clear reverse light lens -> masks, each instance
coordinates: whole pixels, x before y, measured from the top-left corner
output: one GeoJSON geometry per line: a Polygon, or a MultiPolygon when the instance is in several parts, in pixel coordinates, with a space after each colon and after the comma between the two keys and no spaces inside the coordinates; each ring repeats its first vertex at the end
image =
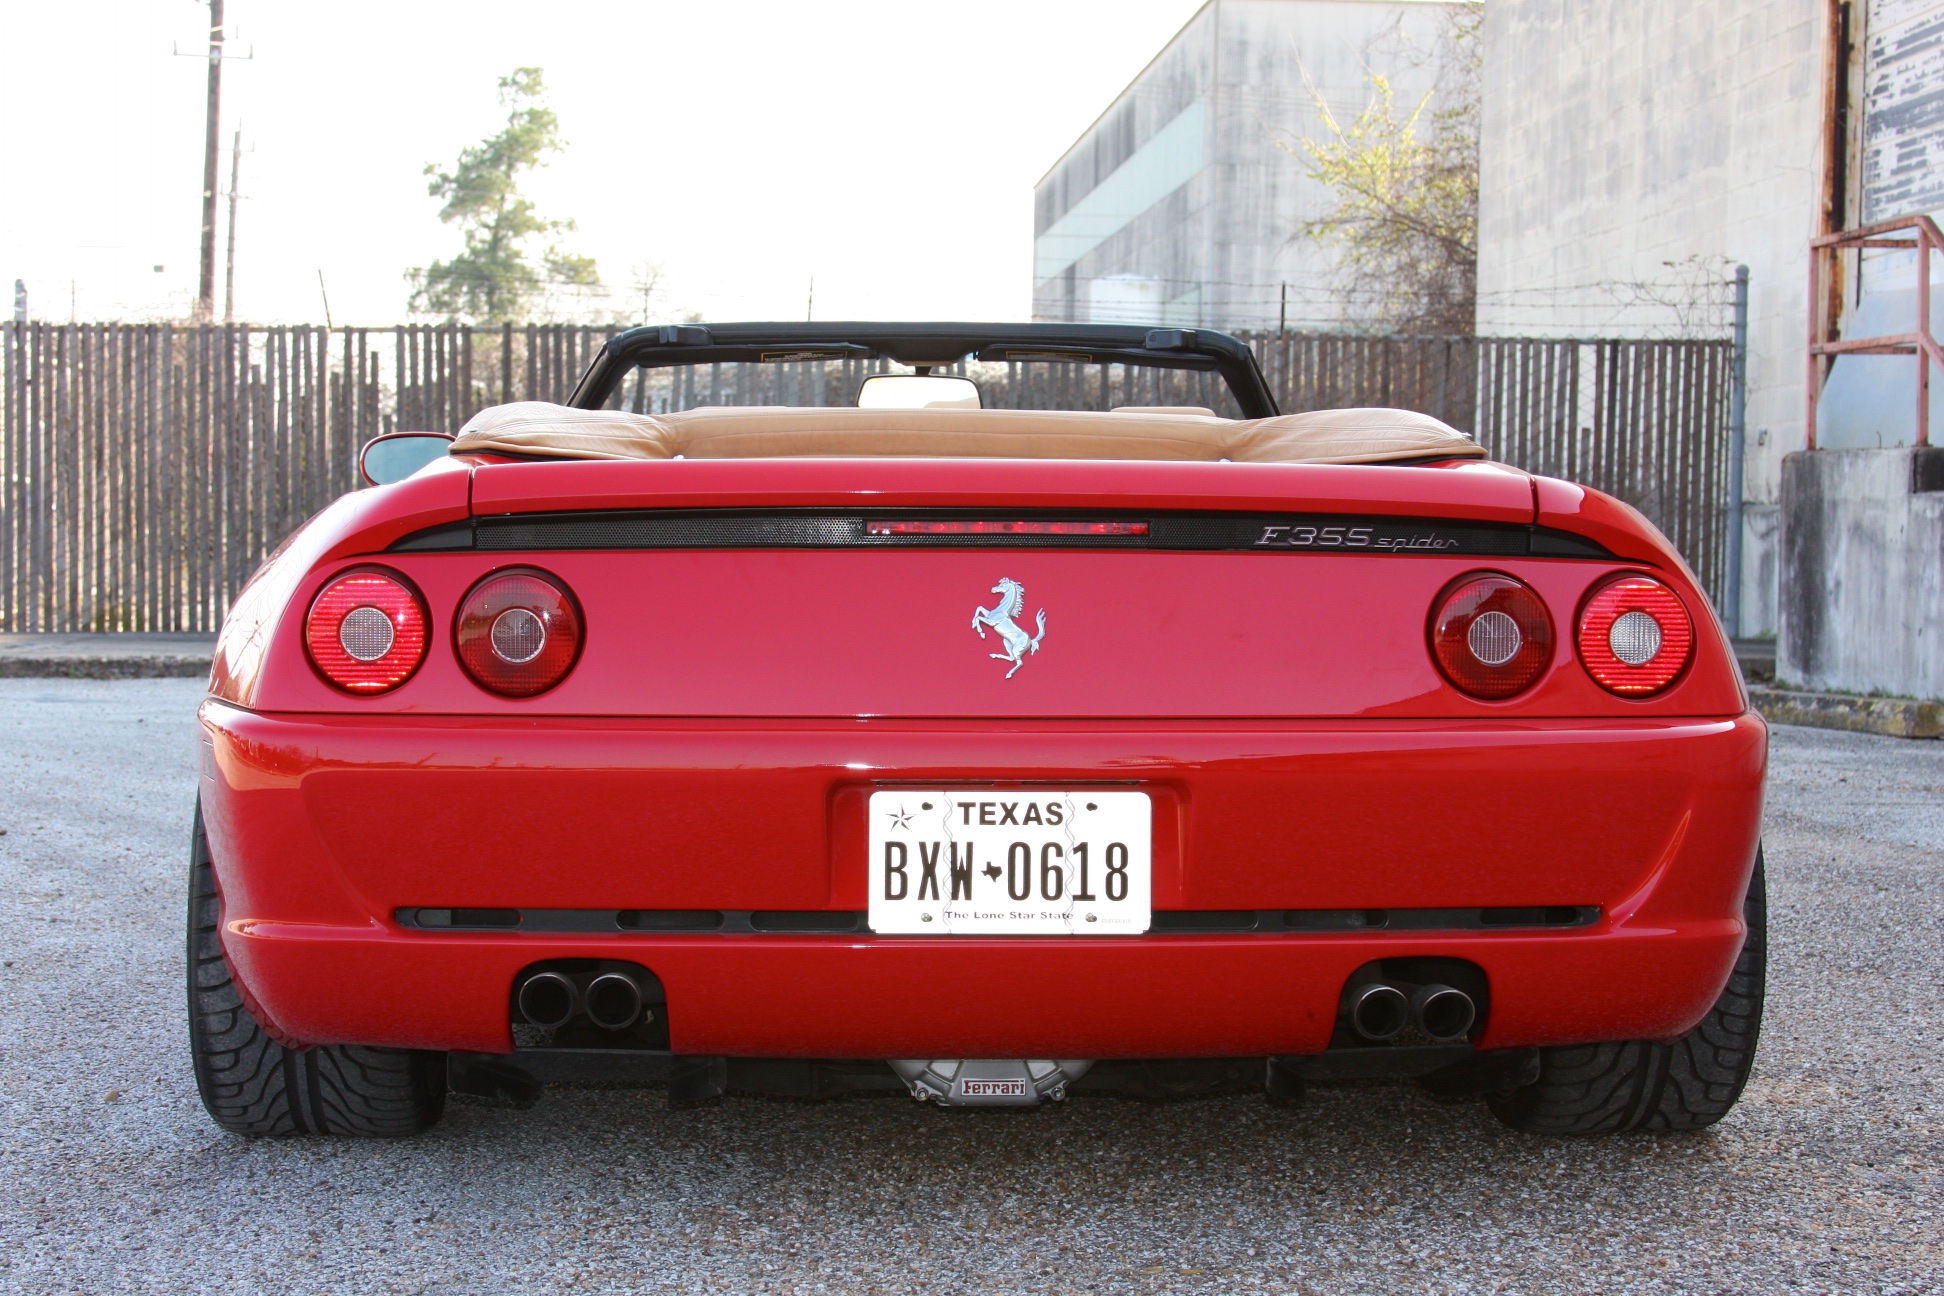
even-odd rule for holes
{"type": "Polygon", "coordinates": [[[1472,622],[1467,634],[1467,644],[1473,655],[1487,666],[1501,666],[1512,660],[1523,644],[1523,637],[1516,622],[1504,612],[1494,610],[1483,613],[1472,622]]]}
{"type": "Polygon", "coordinates": [[[545,625],[534,612],[524,607],[515,607],[500,614],[493,622],[490,639],[493,651],[504,660],[513,664],[524,664],[533,660],[544,650],[547,638],[545,625]]]}
{"type": "Polygon", "coordinates": [[[1609,645],[1615,656],[1630,666],[1642,666],[1658,654],[1662,646],[1664,637],[1659,623],[1648,613],[1638,610],[1629,610],[1616,619],[1608,633],[1609,645]]]}
{"type": "Polygon", "coordinates": [[[339,641],[346,653],[359,662],[368,663],[383,658],[391,649],[397,636],[388,614],[375,607],[363,605],[347,613],[339,628],[339,641]]]}

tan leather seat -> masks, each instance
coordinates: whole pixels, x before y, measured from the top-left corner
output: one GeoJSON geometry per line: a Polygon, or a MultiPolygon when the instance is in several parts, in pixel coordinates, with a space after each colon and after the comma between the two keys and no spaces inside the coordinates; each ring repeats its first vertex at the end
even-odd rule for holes
{"type": "Polygon", "coordinates": [[[905,457],[1347,463],[1442,457],[1484,457],[1484,451],[1468,436],[1421,412],[1376,408],[1311,411],[1255,420],[1230,420],[1192,413],[1125,410],[1112,412],[764,407],[708,407],[658,416],[570,408],[541,402],[520,402],[484,409],[464,426],[451,452],[486,452],[573,459],[767,458],[795,457],[905,457]]]}

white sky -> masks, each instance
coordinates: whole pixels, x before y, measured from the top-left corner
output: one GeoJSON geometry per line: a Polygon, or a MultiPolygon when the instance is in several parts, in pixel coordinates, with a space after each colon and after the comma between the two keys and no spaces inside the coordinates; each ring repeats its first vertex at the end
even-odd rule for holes
{"type": "MultiPolygon", "coordinates": [[[[225,65],[224,143],[239,120],[244,130],[237,280],[237,317],[258,322],[322,322],[317,273],[323,271],[336,323],[389,324],[405,318],[405,269],[458,250],[458,232],[439,223],[422,171],[499,128],[496,78],[519,65],[542,66],[569,147],[527,185],[544,216],[579,220],[565,248],[595,256],[607,283],[625,287],[650,260],[666,270],[656,318],[691,309],[713,319],[803,318],[810,276],[816,276],[816,318],[1026,319],[1030,305],[1032,184],[1199,6],[1202,0],[869,0],[835,5],[754,0],[580,0],[576,3],[227,0],[233,52],[255,55],[225,65]]],[[[26,280],[35,318],[79,319],[152,318],[185,314],[195,293],[206,63],[193,56],[206,38],[207,7],[191,0],[0,1],[0,309],[10,314],[12,280],[26,280]]]]}

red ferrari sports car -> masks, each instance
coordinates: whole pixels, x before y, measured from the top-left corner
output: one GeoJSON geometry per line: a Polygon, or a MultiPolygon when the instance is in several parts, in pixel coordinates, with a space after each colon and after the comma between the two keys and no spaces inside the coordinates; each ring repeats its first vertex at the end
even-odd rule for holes
{"type": "Polygon", "coordinates": [[[1423,414],[1375,409],[1279,413],[1248,348],[1211,331],[1098,326],[797,324],[651,327],[613,338],[567,403],[488,408],[457,433],[381,437],[363,458],[372,486],[339,499],[286,540],[240,595],[222,632],[202,717],[188,933],[191,1048],[207,1110],[233,1132],[408,1135],[436,1121],[449,1091],[528,1102],[547,1081],[640,1082],[685,1105],[740,1091],[816,1097],[882,1089],[945,1105],[1030,1105],[1092,1090],[1161,1098],[1395,1076],[1486,1101],[1512,1127],[1566,1135],[1705,1127],[1734,1105],[1753,1062],[1764,987],[1764,891],[1758,844],[1767,740],[1711,608],[1676,551],[1638,512],[1597,492],[1488,461],[1472,439],[1423,414]]]}

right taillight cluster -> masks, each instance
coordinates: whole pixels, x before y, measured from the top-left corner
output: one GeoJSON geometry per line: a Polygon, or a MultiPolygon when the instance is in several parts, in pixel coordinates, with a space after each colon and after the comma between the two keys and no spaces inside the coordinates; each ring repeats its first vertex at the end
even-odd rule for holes
{"type": "Polygon", "coordinates": [[[1694,638],[1692,620],[1679,598],[1665,585],[1649,577],[1630,574],[1600,586],[1586,602],[1580,616],[1578,646],[1581,659],[1592,678],[1608,690],[1624,697],[1641,697],[1662,691],[1680,675],[1692,653],[1694,638]]]}
{"type": "Polygon", "coordinates": [[[1551,660],[1553,636],[1551,619],[1540,596],[1522,582],[1503,574],[1485,573],[1460,579],[1447,589],[1437,605],[1430,631],[1434,656],[1447,679],[1460,690],[1479,699],[1498,700],[1522,692],[1539,678],[1551,660]]]}
{"type": "MultiPolygon", "coordinates": [[[[454,626],[454,646],[463,669],[482,688],[507,697],[530,697],[556,686],[574,666],[583,640],[583,623],[577,604],[565,585],[547,573],[525,568],[498,572],[478,582],[462,600],[454,626]]],[[[326,680],[349,693],[371,695],[390,691],[407,681],[423,661],[429,644],[429,620],[423,598],[405,577],[386,568],[360,568],[339,576],[317,593],[306,620],[305,640],[313,665],[326,680]]]]}
{"type": "MultiPolygon", "coordinates": [[[[1486,572],[1463,577],[1446,587],[1434,605],[1429,646],[1443,676],[1460,691],[1483,700],[1509,699],[1535,684],[1550,665],[1553,641],[1552,622],[1542,598],[1526,584],[1505,574],[1486,572]]],[[[1659,580],[1632,573],[1611,580],[1593,590],[1579,615],[1577,645],[1582,665],[1598,684],[1620,697],[1641,698],[1663,691],[1681,675],[1693,653],[1693,621],[1678,596],[1659,580]]]]}

